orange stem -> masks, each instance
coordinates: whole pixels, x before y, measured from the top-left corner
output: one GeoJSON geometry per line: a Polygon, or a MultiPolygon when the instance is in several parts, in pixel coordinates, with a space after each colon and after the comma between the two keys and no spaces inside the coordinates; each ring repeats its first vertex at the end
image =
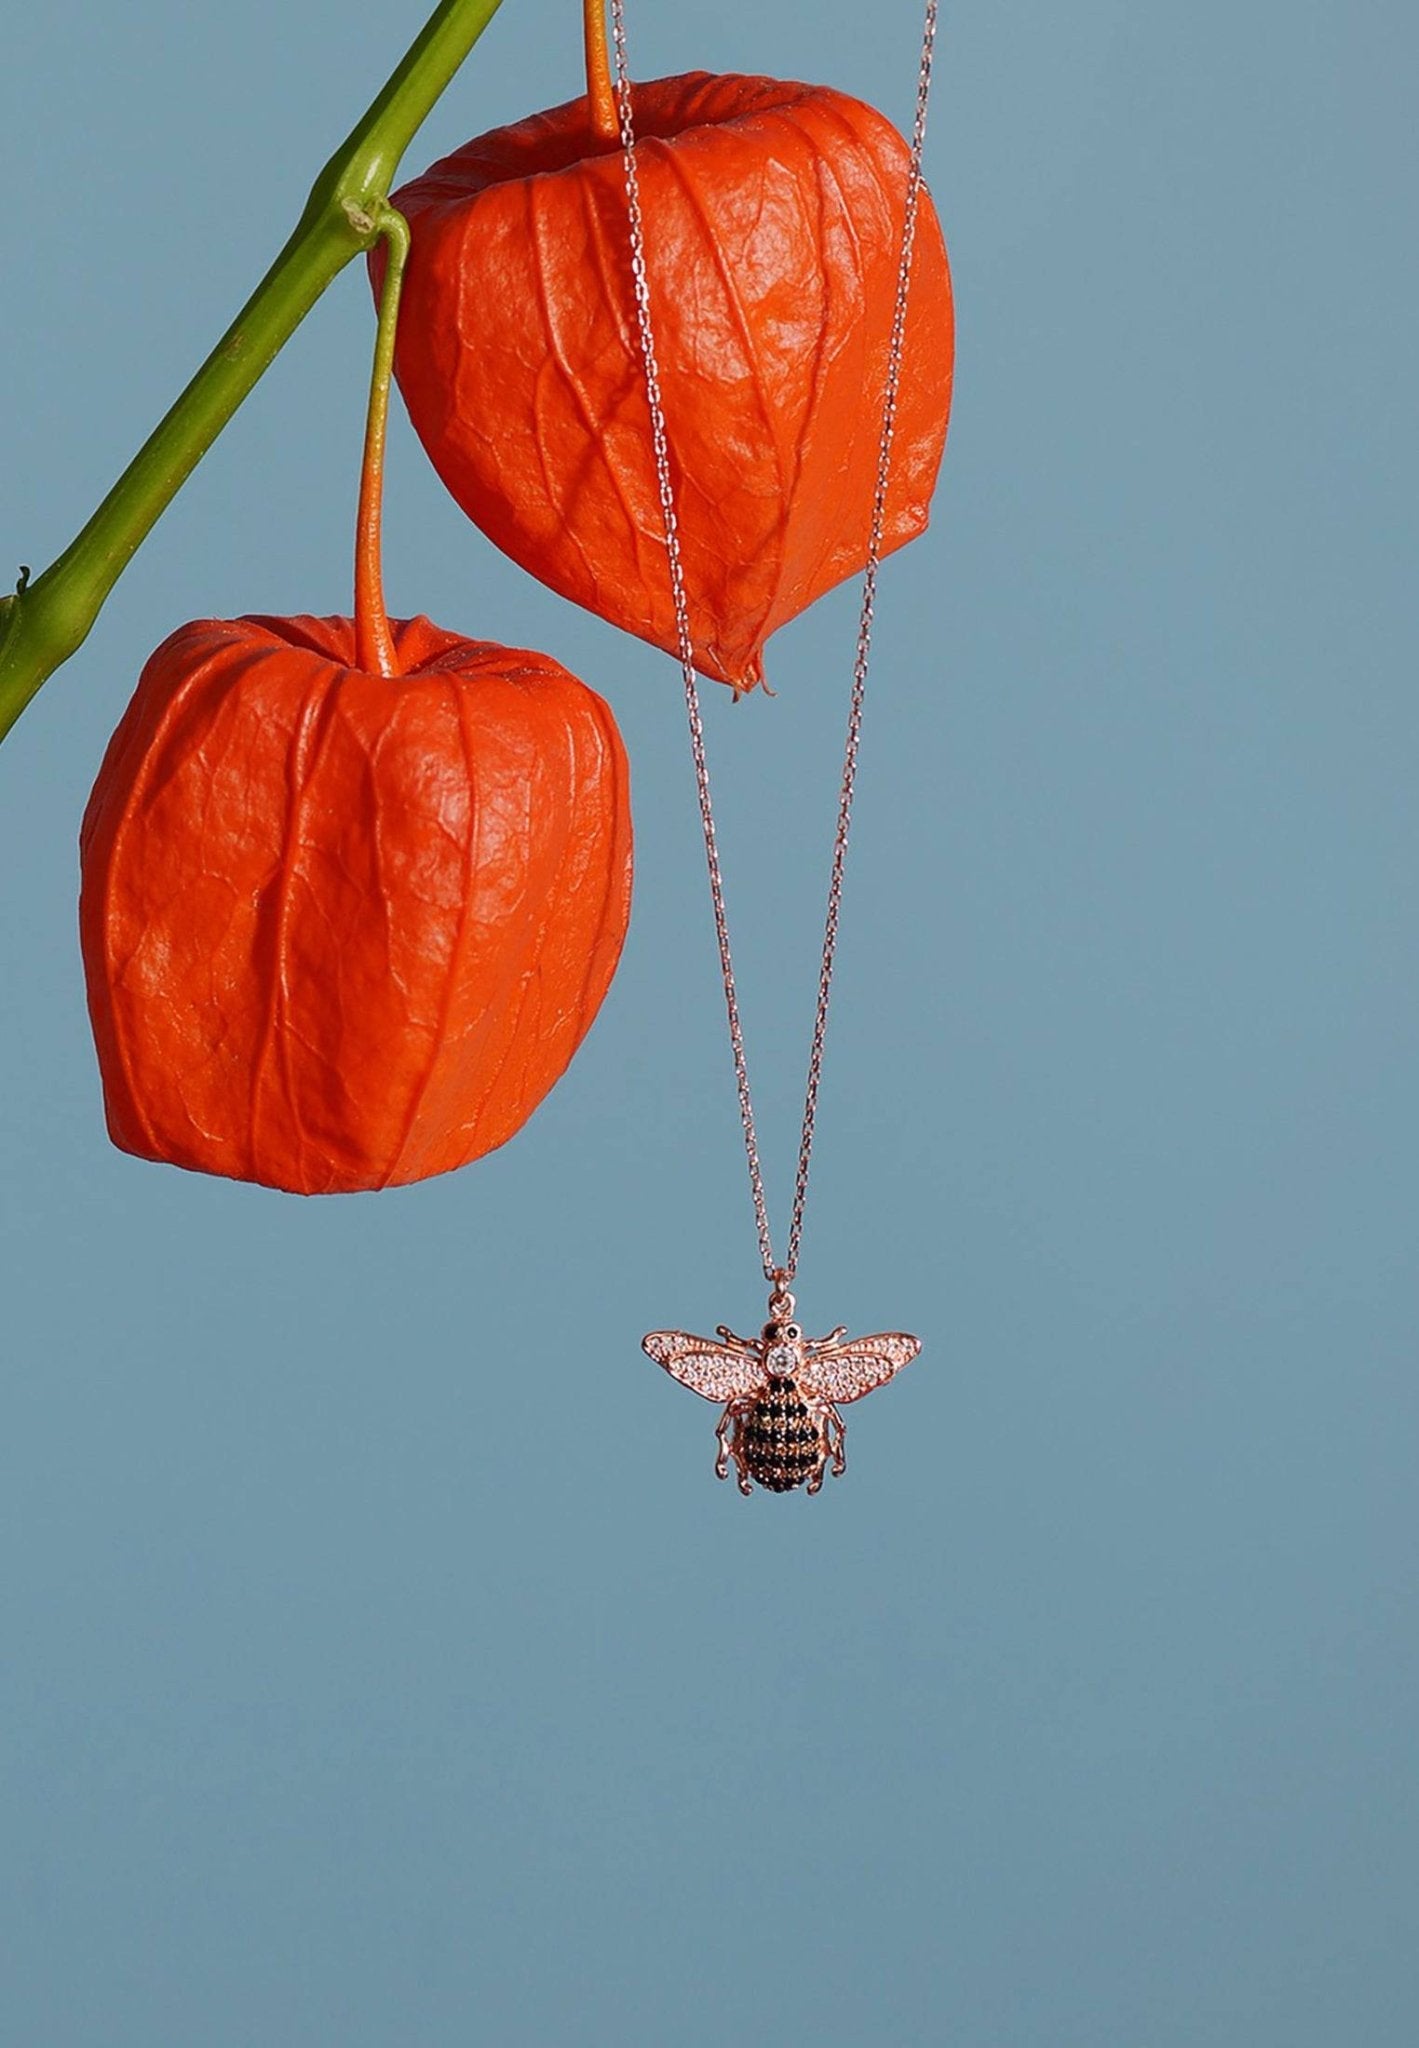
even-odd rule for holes
{"type": "Polygon", "coordinates": [[[620,121],[610,66],[604,0],[583,0],[585,55],[588,99],[594,133],[602,140],[615,142],[620,136],[620,121]]]}
{"type": "Polygon", "coordinates": [[[362,672],[393,678],[401,674],[384,600],[381,555],[382,494],[389,395],[402,276],[409,247],[409,229],[402,215],[385,203],[372,224],[386,243],[386,264],[381,293],[362,462],[355,549],[355,612],[356,664],[362,672]]]}

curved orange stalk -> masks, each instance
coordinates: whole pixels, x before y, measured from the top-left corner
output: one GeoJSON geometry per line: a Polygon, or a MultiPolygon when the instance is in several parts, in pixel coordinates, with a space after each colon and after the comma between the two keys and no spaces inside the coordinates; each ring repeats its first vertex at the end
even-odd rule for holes
{"type": "Polygon", "coordinates": [[[614,143],[620,136],[620,121],[610,69],[604,0],[583,0],[585,55],[588,100],[593,130],[600,139],[614,143]]]}
{"type": "Polygon", "coordinates": [[[392,679],[401,673],[384,602],[381,555],[382,494],[389,395],[402,276],[409,246],[409,229],[401,213],[386,204],[373,224],[386,243],[386,267],[382,286],[363,453],[356,533],[355,572],[356,662],[364,672],[392,679]]]}

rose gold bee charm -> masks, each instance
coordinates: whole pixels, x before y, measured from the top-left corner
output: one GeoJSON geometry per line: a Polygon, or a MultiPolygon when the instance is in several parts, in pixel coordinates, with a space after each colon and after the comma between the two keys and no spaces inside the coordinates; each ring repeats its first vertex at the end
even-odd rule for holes
{"type": "Polygon", "coordinates": [[[778,1284],[769,1299],[770,1318],[758,1339],[746,1339],[719,1325],[715,1341],[677,1330],[652,1331],[643,1340],[643,1350],[675,1378],[705,1398],[724,1405],[717,1431],[716,1475],[726,1478],[732,1457],[741,1493],[750,1494],[754,1482],[781,1494],[806,1483],[809,1495],[819,1492],[829,1465],[836,1477],[845,1472],[844,1425],[837,1408],[879,1387],[920,1353],[920,1340],[904,1333],[886,1333],[845,1341],[845,1325],[821,1339],[806,1339],[794,1316],[794,1297],[778,1284]]]}

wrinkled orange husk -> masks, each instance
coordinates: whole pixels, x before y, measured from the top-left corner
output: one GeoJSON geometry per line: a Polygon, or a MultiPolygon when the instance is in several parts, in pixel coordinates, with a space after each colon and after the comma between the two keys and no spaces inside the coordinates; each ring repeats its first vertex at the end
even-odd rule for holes
{"type": "Polygon", "coordinates": [[[499,1146],[521,1126],[563,1072],[594,1018],[619,958],[630,906],[631,839],[626,758],[608,706],[547,656],[458,639],[421,618],[393,626],[403,675],[392,681],[356,671],[351,620],[250,618],[187,624],[154,653],[103,762],[82,826],[81,936],[110,1136],[129,1153],[305,1194],[380,1188],[452,1170],[499,1146]]]}
{"type": "MultiPolygon", "coordinates": [[[[761,679],[764,640],[821,594],[865,565],[910,158],[902,136],[875,110],[836,91],[761,78],[691,74],[637,86],[634,102],[652,307],[697,663],[704,673],[745,689],[761,679]]],[[[492,541],[555,590],[674,654],[677,640],[632,290],[624,167],[619,147],[592,137],[584,98],[474,140],[394,195],[412,230],[395,368],[414,426],[451,494],[492,541]]],[[[883,550],[894,550],[923,531],[945,440],[954,360],[952,302],[944,245],[930,198],[922,193],[883,550]]]]}

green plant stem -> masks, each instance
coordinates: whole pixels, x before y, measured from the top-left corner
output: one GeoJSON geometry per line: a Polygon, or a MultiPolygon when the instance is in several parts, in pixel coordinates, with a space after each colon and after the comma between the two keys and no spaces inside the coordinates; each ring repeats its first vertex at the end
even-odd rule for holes
{"type": "Polygon", "coordinates": [[[501,0],[443,0],[376,99],[318,176],[296,228],[242,311],[74,541],[48,569],[0,603],[0,741],[47,678],[81,646],[116,580],[171,499],[338,271],[373,240],[380,210],[410,140],[496,11],[501,0]]]}

